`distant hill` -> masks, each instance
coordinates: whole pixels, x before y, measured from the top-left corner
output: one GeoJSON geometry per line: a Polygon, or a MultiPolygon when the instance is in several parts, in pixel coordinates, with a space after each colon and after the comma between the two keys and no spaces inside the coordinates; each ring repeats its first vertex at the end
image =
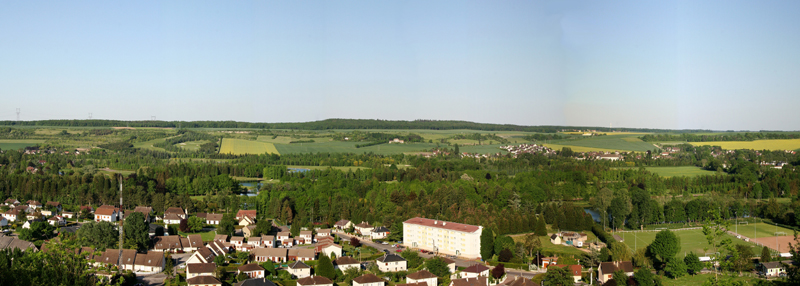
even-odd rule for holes
{"type": "Polygon", "coordinates": [[[490,131],[512,131],[554,133],[564,130],[570,131],[591,129],[600,132],[620,131],[627,132],[674,132],[678,131],[683,133],[706,132],[712,132],[708,130],[678,130],[635,128],[617,128],[574,126],[530,126],[506,124],[498,124],[478,123],[466,121],[438,120],[425,120],[401,121],[366,119],[328,119],[319,121],[292,123],[262,123],[227,121],[132,121],[110,120],[49,120],[27,121],[0,121],[1,126],[43,126],[66,127],[138,127],[187,128],[239,128],[317,130],[346,129],[408,129],[447,130],[460,129],[490,131]]]}

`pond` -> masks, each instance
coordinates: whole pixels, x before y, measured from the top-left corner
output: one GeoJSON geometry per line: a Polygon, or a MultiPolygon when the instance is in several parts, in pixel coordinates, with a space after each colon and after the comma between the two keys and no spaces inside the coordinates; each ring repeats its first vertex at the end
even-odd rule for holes
{"type": "Polygon", "coordinates": [[[600,222],[601,216],[598,212],[592,209],[588,208],[584,208],[584,212],[590,214],[595,222],[600,222]]]}

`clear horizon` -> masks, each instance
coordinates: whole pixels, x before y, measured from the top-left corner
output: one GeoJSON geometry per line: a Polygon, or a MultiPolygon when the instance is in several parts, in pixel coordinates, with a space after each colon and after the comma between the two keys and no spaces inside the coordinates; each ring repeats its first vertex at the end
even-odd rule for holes
{"type": "Polygon", "coordinates": [[[21,108],[20,120],[71,119],[93,119],[189,121],[304,122],[336,118],[400,120],[431,119],[501,124],[673,129],[746,130],[799,130],[800,118],[793,111],[800,103],[800,24],[800,1],[729,1],[644,3],[636,1],[603,2],[587,1],[524,1],[368,2],[360,1],[287,3],[267,1],[215,2],[166,2],[146,1],[133,3],[24,1],[5,3],[0,15],[0,112],[0,120],[16,120],[16,108],[21,108]]]}

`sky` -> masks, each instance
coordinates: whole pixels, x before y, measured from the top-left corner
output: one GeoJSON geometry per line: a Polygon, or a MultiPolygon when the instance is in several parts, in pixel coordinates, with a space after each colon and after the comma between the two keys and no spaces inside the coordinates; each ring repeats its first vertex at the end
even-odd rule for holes
{"type": "Polygon", "coordinates": [[[64,119],[98,119],[145,120],[229,120],[253,122],[300,122],[337,118],[401,120],[429,119],[511,124],[730,130],[800,130],[800,52],[800,1],[731,1],[1,1],[0,7],[0,120],[15,120],[18,107],[21,120],[64,119]]]}

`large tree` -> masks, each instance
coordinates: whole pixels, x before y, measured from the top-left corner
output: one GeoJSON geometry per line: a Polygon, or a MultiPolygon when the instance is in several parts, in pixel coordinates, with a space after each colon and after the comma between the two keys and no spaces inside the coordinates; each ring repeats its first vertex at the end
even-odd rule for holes
{"type": "Polygon", "coordinates": [[[494,253],[494,243],[492,231],[487,228],[483,228],[481,236],[481,256],[483,260],[487,260],[491,259],[494,253]]]}
{"type": "Polygon", "coordinates": [[[335,270],[333,265],[330,259],[327,255],[320,255],[319,258],[317,267],[315,269],[317,275],[322,276],[328,278],[332,280],[335,278],[335,270]]]}
{"type": "MultiPolygon", "coordinates": [[[[641,268],[635,272],[633,277],[636,282],[638,286],[651,286],[660,285],[660,283],[656,282],[656,277],[652,273],[650,269],[646,268],[641,268]]],[[[617,283],[617,285],[625,285],[621,284],[617,283]]]]}
{"type": "Polygon", "coordinates": [[[201,231],[205,223],[204,219],[199,217],[193,216],[188,219],[188,225],[191,232],[196,233],[201,231]]]}
{"type": "Polygon", "coordinates": [[[648,247],[649,252],[653,255],[655,264],[659,265],[659,267],[663,269],[664,265],[677,254],[680,249],[680,239],[672,232],[668,230],[663,230],[657,234],[653,242],[648,247]]]}
{"type": "Polygon", "coordinates": [[[543,279],[543,285],[560,286],[571,286],[575,284],[569,270],[565,267],[549,267],[546,272],[543,279]]]}
{"type": "Polygon", "coordinates": [[[256,223],[256,227],[253,231],[252,236],[259,236],[263,234],[265,235],[269,233],[271,231],[272,227],[271,223],[269,220],[265,219],[261,219],[256,223]]]}
{"type": "Polygon", "coordinates": [[[679,278],[687,274],[687,268],[686,263],[682,260],[675,258],[669,260],[666,264],[665,269],[669,277],[674,278],[679,278]]]}
{"type": "Polygon", "coordinates": [[[447,264],[441,257],[435,257],[430,259],[425,262],[425,266],[428,271],[439,277],[447,277],[451,274],[450,269],[447,264]]]}
{"type": "Polygon", "coordinates": [[[700,272],[703,268],[704,267],[702,262],[700,261],[698,256],[693,252],[689,252],[684,259],[684,263],[686,264],[687,270],[690,274],[695,275],[700,273],[700,272]]]}
{"type": "Polygon", "coordinates": [[[769,262],[773,259],[771,259],[771,254],[770,249],[766,246],[762,247],[761,256],[760,262],[769,262]]]}
{"type": "Polygon", "coordinates": [[[511,237],[503,235],[504,236],[499,236],[494,242],[494,253],[499,254],[503,249],[513,250],[515,246],[515,242],[514,241],[511,237]]]}
{"type": "Polygon", "coordinates": [[[99,250],[104,250],[107,248],[112,248],[116,246],[118,242],[118,232],[113,224],[109,222],[101,221],[103,222],[91,222],[83,224],[78,230],[76,234],[79,243],[84,246],[91,246],[96,248],[99,250]]]}
{"type": "Polygon", "coordinates": [[[400,253],[400,256],[407,260],[408,268],[416,268],[420,266],[424,261],[424,258],[420,257],[418,253],[416,251],[412,251],[408,249],[407,249],[400,253]]]}
{"type": "Polygon", "coordinates": [[[233,214],[225,214],[220,222],[217,232],[219,234],[223,234],[231,236],[234,235],[236,222],[235,217],[233,214]]]}
{"type": "Polygon", "coordinates": [[[127,248],[136,249],[139,251],[143,251],[149,248],[150,241],[148,233],[149,233],[149,227],[145,220],[144,214],[137,212],[133,212],[125,218],[123,226],[124,238],[124,247],[127,248]]]}

